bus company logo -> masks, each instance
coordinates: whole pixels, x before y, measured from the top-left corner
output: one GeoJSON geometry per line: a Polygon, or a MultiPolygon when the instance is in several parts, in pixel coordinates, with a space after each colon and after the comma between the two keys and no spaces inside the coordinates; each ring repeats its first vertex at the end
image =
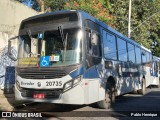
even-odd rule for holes
{"type": "Polygon", "coordinates": [[[34,85],[34,83],[30,82],[23,82],[22,80],[21,85],[34,85]]]}
{"type": "Polygon", "coordinates": [[[39,88],[41,85],[41,83],[39,82],[37,84],[39,88]]]}

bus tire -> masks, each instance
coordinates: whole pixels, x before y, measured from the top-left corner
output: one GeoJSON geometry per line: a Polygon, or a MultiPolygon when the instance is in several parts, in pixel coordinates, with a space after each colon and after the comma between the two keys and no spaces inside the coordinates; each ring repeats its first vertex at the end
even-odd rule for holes
{"type": "Polygon", "coordinates": [[[110,84],[112,83],[107,83],[105,95],[105,99],[101,101],[97,102],[98,107],[102,109],[109,109],[114,102],[115,104],[115,89],[114,85],[110,84]]]}
{"type": "Polygon", "coordinates": [[[140,94],[145,95],[146,91],[146,83],[145,78],[142,78],[142,89],[137,92],[140,94]]]}

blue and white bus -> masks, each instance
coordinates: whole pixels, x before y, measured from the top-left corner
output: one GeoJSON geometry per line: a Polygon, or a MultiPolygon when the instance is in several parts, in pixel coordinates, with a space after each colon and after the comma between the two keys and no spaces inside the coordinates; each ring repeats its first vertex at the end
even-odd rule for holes
{"type": "Polygon", "coordinates": [[[100,108],[109,108],[115,100],[115,96],[122,95],[137,90],[143,94],[145,94],[146,87],[147,87],[151,84],[159,85],[158,75],[153,74],[153,63],[151,51],[142,46],[136,42],[130,39],[83,11],[78,11],[72,10],[70,11],[62,11],[47,13],[28,18],[22,21],[19,31],[18,40],[19,38],[19,45],[16,70],[15,97],[18,100],[27,100],[35,102],[46,102],[62,104],[86,104],[97,103],[100,108]]]}

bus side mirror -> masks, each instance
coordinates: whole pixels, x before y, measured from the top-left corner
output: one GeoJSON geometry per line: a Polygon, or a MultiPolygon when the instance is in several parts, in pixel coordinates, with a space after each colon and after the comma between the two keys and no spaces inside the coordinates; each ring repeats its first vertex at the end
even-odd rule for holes
{"type": "Polygon", "coordinates": [[[7,53],[8,57],[14,61],[18,60],[17,59],[16,56],[13,55],[12,50],[12,40],[14,40],[19,37],[16,37],[18,36],[11,38],[8,40],[8,52],[7,53]]]}

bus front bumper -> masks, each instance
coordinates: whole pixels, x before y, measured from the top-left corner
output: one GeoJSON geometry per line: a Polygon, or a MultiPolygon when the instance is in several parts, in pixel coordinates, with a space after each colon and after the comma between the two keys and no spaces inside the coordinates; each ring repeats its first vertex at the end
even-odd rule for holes
{"type": "MultiPolygon", "coordinates": [[[[19,101],[25,101],[40,102],[56,103],[61,104],[85,104],[85,100],[84,102],[85,98],[84,91],[83,87],[80,84],[72,88],[67,91],[63,92],[60,94],[59,95],[57,98],[34,98],[34,96],[32,95],[29,97],[23,97],[22,92],[19,91],[16,85],[15,86],[15,99],[19,101]]],[[[32,91],[31,89],[30,91],[32,91]]]]}

